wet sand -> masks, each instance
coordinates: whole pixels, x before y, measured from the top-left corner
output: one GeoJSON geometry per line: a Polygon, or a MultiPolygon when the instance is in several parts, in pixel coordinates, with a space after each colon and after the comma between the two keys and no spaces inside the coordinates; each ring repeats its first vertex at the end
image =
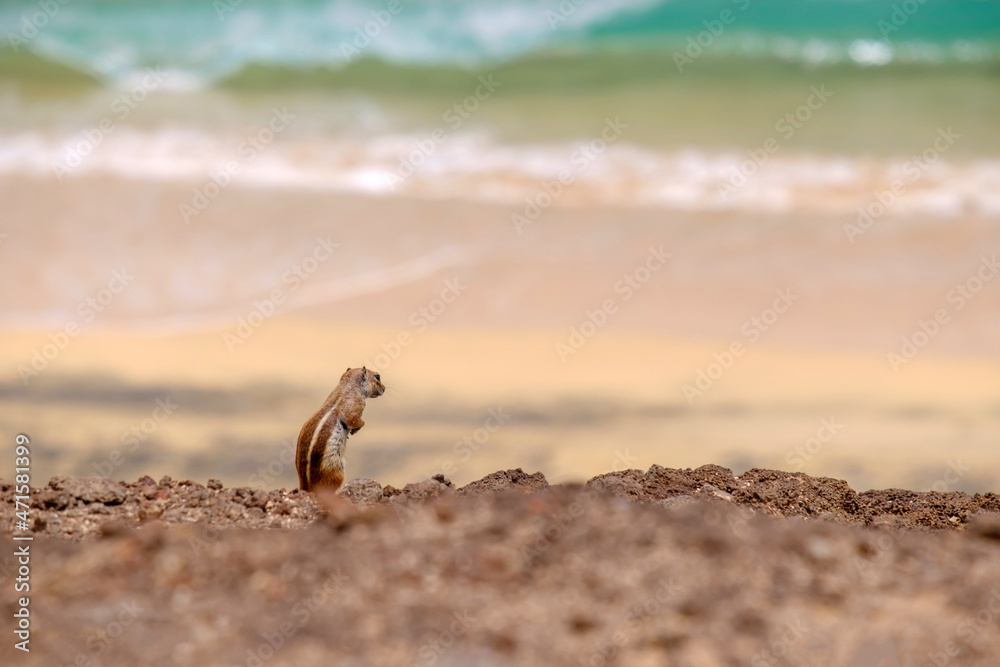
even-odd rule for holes
{"type": "MultiPolygon", "coordinates": [[[[563,363],[554,349],[561,332],[499,332],[429,328],[381,369],[389,390],[385,397],[368,402],[366,428],[350,440],[349,476],[378,476],[393,484],[442,470],[461,483],[513,462],[530,461],[555,480],[580,479],[614,467],[646,466],[657,460],[688,466],[707,455],[738,468],[770,466],[843,476],[859,488],[895,486],[927,490],[949,474],[950,462],[961,460],[962,474],[948,483],[948,489],[995,489],[1000,421],[995,393],[1000,361],[927,357],[894,375],[881,354],[815,353],[750,346],[714,384],[689,404],[682,387],[697,385],[697,368],[709,369],[725,346],[603,331],[563,363]],[[491,408],[510,416],[497,430],[486,432],[491,408]],[[476,438],[475,447],[461,446],[463,438],[476,438]]],[[[241,348],[229,354],[220,331],[167,337],[123,335],[80,336],[28,388],[7,384],[0,421],[9,431],[29,431],[36,441],[60,454],[41,463],[41,474],[101,471],[113,450],[122,450],[124,460],[111,477],[129,476],[154,462],[156,472],[216,477],[240,484],[290,446],[302,422],[321,402],[346,364],[379,359],[383,344],[397,340],[398,329],[337,326],[288,318],[266,322],[241,348]],[[164,421],[153,420],[159,400],[172,400],[176,408],[164,421]],[[140,443],[125,434],[138,426],[140,443]]],[[[28,349],[38,334],[4,334],[6,349],[28,349]]],[[[295,472],[285,465],[273,479],[275,485],[294,485],[295,472]]]]}
{"type": "MultiPolygon", "coordinates": [[[[530,464],[557,481],[585,478],[604,470],[662,462],[692,467],[709,458],[739,470],[760,465],[843,477],[856,486],[988,490],[997,486],[1000,370],[996,344],[1000,281],[986,281],[958,307],[954,290],[975,277],[998,244],[995,226],[981,218],[882,221],[853,245],[843,235],[844,217],[753,217],[555,206],[518,235],[508,206],[369,198],[314,192],[229,188],[190,226],[176,212],[192,186],[94,177],[69,180],[53,192],[43,179],[6,179],[1,187],[9,210],[0,258],[18,280],[7,285],[0,347],[5,364],[0,422],[9,432],[27,431],[41,444],[37,474],[101,472],[116,449],[124,453],[110,474],[117,478],[152,472],[244,484],[286,447],[347,366],[369,363],[381,369],[391,391],[366,409],[367,428],[351,440],[348,476],[374,476],[396,484],[444,469],[459,483],[503,467],[530,464]],[[71,322],[81,331],[25,385],[17,372],[71,322]],[[902,352],[902,337],[920,342],[921,325],[943,308],[948,318],[912,359],[894,370],[886,354],[902,352]],[[78,306],[107,288],[113,271],[125,269],[135,278],[88,322],[78,306]],[[512,416],[473,450],[458,444],[482,428],[493,408],[512,416]],[[284,279],[319,249],[318,238],[340,245],[297,282],[284,279]],[[179,403],[167,420],[151,422],[159,399],[179,403]],[[728,358],[734,342],[743,353],[728,358]]],[[[295,476],[287,467],[258,485],[292,486],[295,476]]]]}

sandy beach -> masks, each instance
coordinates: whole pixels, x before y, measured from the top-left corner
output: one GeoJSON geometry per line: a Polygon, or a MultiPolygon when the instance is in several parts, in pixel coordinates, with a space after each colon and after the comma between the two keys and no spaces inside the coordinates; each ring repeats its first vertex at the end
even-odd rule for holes
{"type": "Polygon", "coordinates": [[[976,0],[752,2],[748,0],[457,0],[426,2],[372,0],[6,0],[0,10],[0,430],[0,607],[9,614],[0,662],[20,665],[456,667],[785,667],[996,667],[1000,653],[1000,124],[1000,4],[976,0]],[[339,407],[312,419],[343,375],[339,407]],[[305,422],[324,426],[303,434],[303,471],[296,470],[296,441],[305,422]]]}
{"type": "MultiPolygon", "coordinates": [[[[980,217],[946,222],[889,219],[853,245],[843,236],[843,218],[763,217],[752,224],[741,218],[635,209],[554,208],[521,235],[510,224],[510,207],[467,202],[436,202],[232,188],[193,225],[184,225],[175,212],[189,186],[91,177],[66,182],[52,198],[43,179],[5,180],[8,238],[0,245],[5,267],[28,278],[8,287],[7,324],[0,341],[8,365],[0,423],[48,443],[38,474],[106,471],[113,447],[123,451],[112,476],[133,477],[153,466],[164,473],[244,483],[281,453],[349,364],[380,368],[391,391],[368,406],[369,426],[352,441],[349,473],[399,483],[447,469],[460,483],[505,466],[533,465],[557,481],[584,479],[603,470],[660,463],[694,467],[709,459],[739,470],[760,465],[843,477],[855,486],[985,490],[996,484],[1000,364],[994,345],[1000,282],[990,283],[992,225],[980,217]],[[511,417],[473,450],[460,444],[482,428],[492,408],[511,417]],[[38,303],[48,303],[49,330],[38,331],[18,322],[38,303]],[[39,231],[28,212],[39,206],[63,227],[39,231]],[[180,406],[161,422],[149,422],[159,398],[180,406]],[[149,223],[160,232],[138,237],[125,228],[149,223]],[[60,283],[60,276],[90,275],[89,282],[60,283]],[[377,269],[366,264],[374,252],[388,259],[377,269]],[[124,271],[126,283],[115,294],[114,271],[124,271]],[[296,221],[289,229],[274,228],[276,218],[296,221]],[[127,434],[146,423],[138,443],[127,434]]],[[[295,473],[287,467],[265,482],[292,486],[295,473]]]]}

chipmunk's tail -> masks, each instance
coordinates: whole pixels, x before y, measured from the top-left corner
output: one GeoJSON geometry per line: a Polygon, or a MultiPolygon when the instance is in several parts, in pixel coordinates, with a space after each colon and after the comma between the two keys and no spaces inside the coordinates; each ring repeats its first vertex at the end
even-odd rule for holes
{"type": "Polygon", "coordinates": [[[298,475],[301,490],[309,491],[308,474],[308,468],[309,446],[315,424],[307,422],[300,431],[298,438],[296,452],[296,468],[298,475]]]}

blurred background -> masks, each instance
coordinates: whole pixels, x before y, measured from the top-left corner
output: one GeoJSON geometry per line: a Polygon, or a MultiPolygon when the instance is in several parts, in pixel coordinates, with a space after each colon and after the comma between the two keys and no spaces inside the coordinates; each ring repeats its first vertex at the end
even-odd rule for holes
{"type": "Polygon", "coordinates": [[[0,5],[0,351],[0,425],[9,438],[22,431],[34,439],[34,485],[56,474],[99,474],[130,481],[145,473],[270,488],[297,485],[290,455],[299,429],[350,365],[380,369],[389,391],[366,408],[366,428],[350,440],[348,477],[369,476],[399,486],[441,471],[460,484],[505,467],[543,471],[551,481],[580,480],[614,469],[719,464],[734,468],[767,467],[845,478],[853,487],[996,491],[1000,472],[1000,269],[1000,5],[992,1],[696,0],[220,0],[15,2],[0,5]]]}

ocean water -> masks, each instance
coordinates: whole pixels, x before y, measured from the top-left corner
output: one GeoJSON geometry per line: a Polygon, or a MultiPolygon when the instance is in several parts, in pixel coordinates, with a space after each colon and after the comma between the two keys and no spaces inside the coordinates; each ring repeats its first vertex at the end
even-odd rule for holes
{"type": "Polygon", "coordinates": [[[774,60],[805,65],[830,65],[845,62],[861,66],[974,64],[995,64],[1000,56],[1000,6],[988,0],[863,0],[516,0],[500,3],[483,0],[221,0],[210,2],[199,0],[69,0],[45,6],[26,0],[13,0],[0,8],[0,21],[10,49],[20,49],[105,81],[127,81],[146,66],[161,65],[185,74],[184,85],[209,85],[250,75],[254,68],[272,68],[301,73],[316,69],[338,70],[361,58],[414,67],[495,65],[558,55],[570,61],[597,55],[633,56],[636,62],[684,50],[693,35],[705,53],[685,55],[721,62],[774,60]]]}
{"type": "Polygon", "coordinates": [[[0,172],[66,179],[97,172],[142,179],[231,182],[250,187],[320,189],[389,196],[472,199],[509,204],[530,213],[540,194],[558,189],[560,205],[648,206],[691,211],[815,212],[850,215],[899,179],[907,194],[889,214],[1000,216],[1000,3],[986,0],[723,0],[521,0],[499,3],[486,0],[88,1],[16,2],[0,5],[0,172]]]}

